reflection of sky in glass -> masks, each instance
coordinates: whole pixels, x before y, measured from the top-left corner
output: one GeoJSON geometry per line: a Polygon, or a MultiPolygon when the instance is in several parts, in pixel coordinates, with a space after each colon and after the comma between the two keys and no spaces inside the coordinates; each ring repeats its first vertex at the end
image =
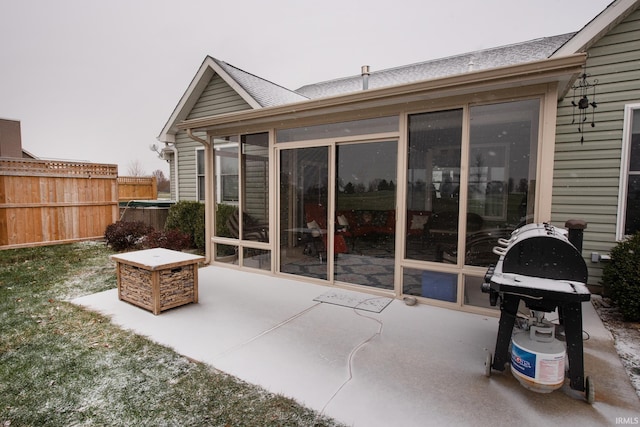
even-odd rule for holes
{"type": "Polygon", "coordinates": [[[366,190],[369,184],[377,180],[385,180],[397,184],[396,171],[396,166],[397,147],[395,142],[379,142],[375,143],[344,145],[338,146],[338,175],[340,186],[342,191],[344,185],[350,183],[356,186],[362,184],[366,190]]]}
{"type": "Polygon", "coordinates": [[[501,165],[506,166],[509,176],[505,176],[505,171],[495,170],[496,176],[489,179],[506,181],[510,179],[516,186],[522,180],[527,181],[531,179],[530,165],[535,163],[537,139],[539,100],[533,99],[531,100],[475,106],[470,109],[471,127],[470,134],[472,151],[471,166],[496,168],[501,165]],[[501,147],[499,156],[491,157],[490,152],[496,151],[496,147],[501,147]]]}

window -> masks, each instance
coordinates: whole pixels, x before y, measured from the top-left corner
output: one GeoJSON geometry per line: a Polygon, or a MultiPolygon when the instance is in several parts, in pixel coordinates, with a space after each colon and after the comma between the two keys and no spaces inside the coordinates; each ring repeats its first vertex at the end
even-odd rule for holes
{"type": "Polygon", "coordinates": [[[514,228],[533,220],[537,157],[540,99],[533,99],[465,107],[468,112],[468,122],[464,120],[464,108],[408,115],[407,177],[406,200],[405,259],[413,261],[426,261],[424,269],[408,266],[403,269],[403,293],[449,302],[459,302],[459,295],[464,295],[464,305],[487,307],[487,298],[480,291],[481,276],[465,273],[461,282],[451,265],[485,267],[498,261],[498,256],[492,252],[499,238],[509,237],[514,228]],[[468,159],[468,165],[463,166],[463,158],[468,159]],[[469,129],[467,138],[464,131],[466,125],[469,129]],[[463,239],[458,238],[463,231],[463,239]]]}
{"type": "MultiPolygon", "coordinates": [[[[217,152],[216,181],[218,183],[217,202],[222,203],[238,203],[238,144],[234,143],[220,147],[216,147],[217,152]]],[[[203,202],[205,199],[205,172],[204,149],[196,149],[197,200],[203,202]]]]}
{"type": "Polygon", "coordinates": [[[205,178],[204,155],[204,149],[196,149],[196,167],[197,183],[196,181],[197,189],[197,201],[205,201],[205,178]]]}
{"type": "Polygon", "coordinates": [[[502,103],[474,106],[470,107],[470,129],[467,207],[467,223],[465,256],[464,261],[466,265],[486,266],[498,262],[498,257],[492,251],[493,246],[497,246],[497,238],[508,238],[514,229],[533,220],[535,191],[540,99],[531,99],[502,103]]]}
{"type": "Polygon", "coordinates": [[[457,243],[459,207],[459,199],[463,114],[463,109],[410,115],[408,123],[408,176],[406,218],[406,242],[405,253],[407,258],[411,259],[442,262],[450,262],[444,259],[445,252],[457,243]]]}
{"type": "Polygon", "coordinates": [[[239,151],[238,136],[232,136],[234,137],[215,138],[214,141],[216,164],[215,163],[216,179],[216,199],[217,203],[237,204],[239,199],[239,169],[238,165],[239,157],[239,151]]]}
{"type": "Polygon", "coordinates": [[[382,117],[344,122],[324,124],[319,125],[287,129],[278,129],[276,139],[278,143],[328,138],[350,137],[358,135],[363,135],[380,133],[397,132],[399,124],[397,115],[396,116],[382,117]]]}
{"type": "MultiPolygon", "coordinates": [[[[269,137],[267,133],[259,133],[239,136],[220,137],[214,138],[215,177],[216,183],[216,202],[220,205],[227,205],[231,208],[223,208],[229,212],[237,212],[240,208],[243,212],[237,214],[238,222],[242,216],[245,232],[243,239],[263,242],[268,240],[269,206],[269,186],[268,173],[269,169],[268,146],[269,137]],[[249,233],[250,225],[260,225],[261,233],[249,233]]],[[[218,237],[228,237],[239,238],[237,229],[226,229],[223,225],[216,232],[218,237]]],[[[226,216],[217,219],[222,224],[227,224],[226,216]]],[[[217,213],[225,216],[224,212],[217,213]]]]}
{"type": "Polygon", "coordinates": [[[620,240],[625,236],[634,234],[640,230],[640,104],[634,104],[625,106],[625,113],[621,167],[621,171],[618,216],[617,238],[620,240]]]}

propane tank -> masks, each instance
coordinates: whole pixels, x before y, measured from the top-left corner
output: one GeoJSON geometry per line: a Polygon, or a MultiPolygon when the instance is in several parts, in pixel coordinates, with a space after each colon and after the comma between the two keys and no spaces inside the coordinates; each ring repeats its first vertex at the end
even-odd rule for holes
{"type": "Polygon", "coordinates": [[[529,330],[514,334],[512,338],[511,361],[511,372],[525,388],[541,393],[548,393],[563,386],[565,375],[565,366],[566,352],[564,344],[555,338],[555,328],[553,324],[540,322],[530,325],[529,330]]]}

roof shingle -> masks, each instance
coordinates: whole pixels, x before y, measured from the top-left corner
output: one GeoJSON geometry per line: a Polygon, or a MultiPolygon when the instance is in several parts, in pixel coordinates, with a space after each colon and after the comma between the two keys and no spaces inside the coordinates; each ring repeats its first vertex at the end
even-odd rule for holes
{"type": "Polygon", "coordinates": [[[308,100],[306,96],[295,92],[242,70],[216,58],[211,58],[226,72],[254,99],[263,107],[275,106],[308,100]]]}
{"type": "MultiPolygon", "coordinates": [[[[576,33],[569,33],[563,35],[541,38],[525,42],[477,51],[379,71],[371,72],[368,84],[369,89],[380,88],[466,73],[470,71],[476,71],[545,59],[552,55],[555,51],[572,37],[576,33]]],[[[296,90],[297,93],[311,99],[339,95],[362,90],[362,75],[357,75],[334,80],[306,85],[296,90]]]]}

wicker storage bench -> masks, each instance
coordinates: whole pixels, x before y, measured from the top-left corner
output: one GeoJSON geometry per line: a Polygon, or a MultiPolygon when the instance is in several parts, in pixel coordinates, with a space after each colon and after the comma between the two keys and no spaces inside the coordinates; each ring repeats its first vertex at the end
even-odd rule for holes
{"type": "Polygon", "coordinates": [[[148,310],[157,315],[162,311],[189,303],[198,303],[198,262],[203,261],[204,257],[161,248],[155,248],[110,256],[117,264],[117,273],[118,295],[119,299],[148,310]]]}

